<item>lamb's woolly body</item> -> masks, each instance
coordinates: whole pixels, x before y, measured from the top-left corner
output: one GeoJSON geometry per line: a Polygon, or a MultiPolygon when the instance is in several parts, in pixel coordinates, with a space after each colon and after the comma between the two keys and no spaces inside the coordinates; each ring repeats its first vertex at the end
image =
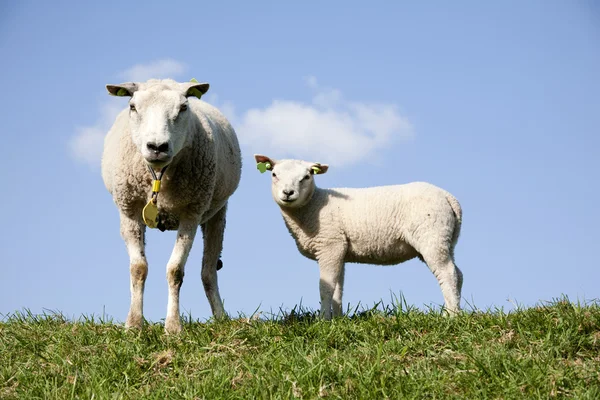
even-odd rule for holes
{"type": "Polygon", "coordinates": [[[384,265],[398,264],[418,256],[422,253],[427,254],[432,246],[437,246],[440,241],[453,245],[438,250],[444,252],[453,249],[454,235],[455,230],[457,240],[460,228],[461,209],[456,200],[447,192],[423,181],[401,185],[366,188],[338,188],[326,189],[316,188],[312,198],[304,207],[289,209],[281,206],[282,215],[290,232],[295,239],[302,254],[314,260],[330,246],[346,246],[344,262],[366,263],[384,265]]]}
{"type": "Polygon", "coordinates": [[[321,314],[330,319],[333,307],[333,316],[341,315],[345,262],[365,263],[383,265],[397,264],[418,257],[425,262],[437,278],[442,290],[447,311],[453,313],[459,311],[462,274],[454,263],[454,248],[459,237],[462,219],[462,210],[457,200],[448,192],[428,183],[418,182],[401,185],[364,188],[341,188],[325,189],[317,188],[311,174],[316,166],[320,174],[327,171],[328,166],[297,160],[273,160],[265,156],[255,155],[256,162],[269,162],[273,172],[272,195],[279,206],[284,220],[302,255],[319,262],[320,272],[321,314]]]}
{"type": "MultiPolygon", "coordinates": [[[[184,146],[172,159],[163,176],[158,202],[159,217],[167,230],[179,230],[176,244],[167,268],[167,277],[169,281],[169,305],[165,327],[167,331],[174,332],[181,330],[179,319],[179,288],[183,280],[184,266],[195,236],[197,226],[201,224],[204,235],[204,252],[202,277],[208,299],[214,314],[220,317],[224,312],[218,289],[216,273],[217,262],[221,252],[227,200],[237,188],[241,173],[241,158],[239,145],[234,130],[222,114],[214,107],[198,99],[189,97],[187,114],[189,118],[184,146]]],[[[132,138],[130,111],[126,109],[121,112],[106,137],[102,162],[102,175],[106,187],[112,195],[121,215],[121,233],[126,243],[130,258],[132,301],[127,326],[140,326],[142,319],[143,287],[147,272],[147,264],[144,251],[144,237],[145,227],[141,217],[143,208],[151,198],[153,177],[148,170],[148,164],[132,138]]],[[[181,91],[183,85],[171,80],[152,80],[138,84],[138,91],[146,91],[146,101],[160,101],[160,90],[181,91]]],[[[160,112],[160,102],[159,107],[152,111],[160,112]]]]}

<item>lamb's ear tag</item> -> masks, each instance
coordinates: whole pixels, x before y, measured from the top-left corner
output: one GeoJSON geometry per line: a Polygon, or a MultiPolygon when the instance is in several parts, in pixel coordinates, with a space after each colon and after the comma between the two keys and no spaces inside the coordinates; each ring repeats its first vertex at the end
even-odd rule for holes
{"type": "Polygon", "coordinates": [[[152,198],[144,208],[142,212],[142,216],[145,224],[150,228],[156,228],[158,223],[158,208],[152,198]]]}
{"type": "Polygon", "coordinates": [[[262,174],[271,168],[271,164],[268,162],[260,162],[258,163],[257,164],[257,168],[262,174]]]}
{"type": "Polygon", "coordinates": [[[312,167],[313,174],[317,174],[321,173],[321,169],[317,167],[312,166],[314,167],[312,167]]]}
{"type": "Polygon", "coordinates": [[[116,93],[116,96],[122,96],[120,97],[129,96],[129,92],[125,89],[124,88],[120,88],[116,93]]]}

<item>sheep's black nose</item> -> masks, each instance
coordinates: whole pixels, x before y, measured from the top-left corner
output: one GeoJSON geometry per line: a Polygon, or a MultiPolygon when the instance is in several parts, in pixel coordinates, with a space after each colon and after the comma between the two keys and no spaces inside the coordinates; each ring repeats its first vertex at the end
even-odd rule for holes
{"type": "Polygon", "coordinates": [[[293,195],[296,192],[293,190],[283,190],[283,192],[287,197],[288,195],[288,197],[293,195]]]}
{"type": "Polygon", "coordinates": [[[147,144],[147,148],[151,151],[155,153],[157,155],[162,152],[167,152],[169,147],[168,142],[165,142],[158,145],[157,144],[152,142],[148,142],[147,144]]]}

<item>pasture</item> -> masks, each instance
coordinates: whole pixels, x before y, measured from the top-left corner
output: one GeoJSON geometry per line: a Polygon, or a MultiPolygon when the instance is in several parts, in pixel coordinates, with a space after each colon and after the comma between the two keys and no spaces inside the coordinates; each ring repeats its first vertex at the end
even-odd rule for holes
{"type": "Polygon", "coordinates": [[[451,319],[434,310],[424,311],[409,307],[400,301],[393,305],[350,311],[350,316],[327,322],[316,318],[316,312],[298,308],[275,315],[242,316],[220,321],[200,321],[185,317],[183,332],[178,335],[165,335],[163,323],[147,323],[143,330],[125,330],[122,324],[96,317],[83,317],[72,322],[56,312],[38,316],[24,312],[5,316],[0,323],[0,398],[5,399],[161,399],[338,398],[342,399],[361,398],[567,398],[600,399],[600,302],[575,303],[563,298],[533,307],[507,312],[500,310],[468,310],[451,319]]]}

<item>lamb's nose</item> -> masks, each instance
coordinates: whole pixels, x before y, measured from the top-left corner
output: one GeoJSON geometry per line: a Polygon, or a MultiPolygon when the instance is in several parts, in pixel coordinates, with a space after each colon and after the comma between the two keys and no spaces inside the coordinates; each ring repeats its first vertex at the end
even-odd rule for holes
{"type": "Polygon", "coordinates": [[[283,190],[284,195],[288,196],[288,197],[293,195],[296,192],[293,190],[283,190]]]}
{"type": "Polygon", "coordinates": [[[168,142],[160,143],[162,144],[157,144],[153,142],[148,142],[147,144],[147,148],[151,151],[157,155],[162,152],[164,153],[167,152],[169,147],[168,142]]]}

